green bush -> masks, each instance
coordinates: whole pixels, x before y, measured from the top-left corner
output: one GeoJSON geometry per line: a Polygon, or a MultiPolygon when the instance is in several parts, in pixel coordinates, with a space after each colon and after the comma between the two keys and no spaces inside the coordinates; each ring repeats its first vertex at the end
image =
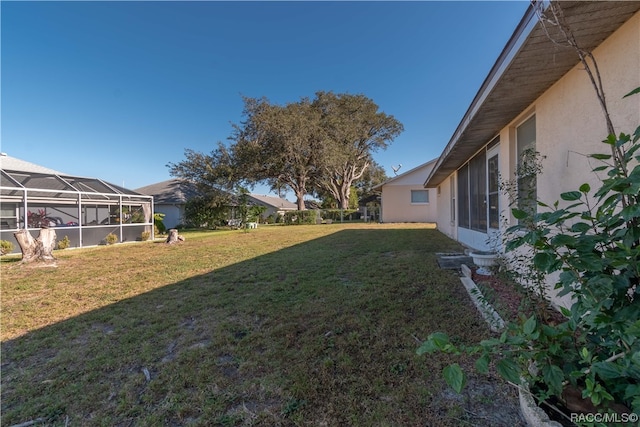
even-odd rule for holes
{"type": "Polygon", "coordinates": [[[66,249],[70,246],[70,240],[68,236],[64,236],[64,238],[57,243],[57,248],[61,250],[66,249]]]}
{"type": "MultiPolygon", "coordinates": [[[[603,142],[609,146],[611,153],[590,155],[591,160],[603,162],[593,170],[603,176],[599,188],[593,193],[589,184],[583,184],[575,191],[564,192],[558,196],[562,199],[551,204],[537,201],[538,210],[511,209],[519,223],[507,230],[506,252],[528,248],[533,254],[528,263],[534,274],[547,277],[553,273],[559,273],[555,288],[561,295],[571,295],[573,302],[570,309],[561,309],[566,320],[554,324],[535,314],[510,324],[500,337],[487,339],[472,347],[456,346],[445,333],[435,332],[418,350],[419,355],[436,351],[457,354],[464,352],[478,356],[476,367],[480,372],[487,372],[491,361],[495,361],[498,372],[509,381],[519,384],[524,377],[526,383],[539,385],[537,392],[541,401],[553,396],[560,398],[564,391],[571,388],[590,400],[601,411],[611,411],[610,403],[623,404],[633,413],[640,412],[640,125],[632,135],[611,135],[603,142]]],[[[463,387],[466,377],[458,364],[452,364],[444,370],[445,380],[458,391],[463,387]]]]}
{"type": "Polygon", "coordinates": [[[0,240],[0,255],[4,255],[12,252],[14,248],[14,246],[10,241],[4,240],[0,240]]]}
{"type": "Polygon", "coordinates": [[[287,225],[316,224],[317,212],[314,210],[304,210],[302,211],[289,211],[285,213],[284,218],[284,223],[287,225]]]}
{"type": "Polygon", "coordinates": [[[156,235],[165,234],[166,232],[166,227],[163,222],[165,215],[164,213],[154,213],[154,230],[156,234],[156,235]]]}
{"type": "Polygon", "coordinates": [[[149,231],[143,231],[141,234],[141,239],[142,241],[146,241],[149,240],[150,236],[151,236],[151,232],[149,231]]]}
{"type": "Polygon", "coordinates": [[[105,242],[109,245],[114,244],[118,241],[118,237],[114,234],[113,233],[109,233],[105,238],[105,242]]]}
{"type": "Polygon", "coordinates": [[[357,210],[353,209],[347,209],[343,210],[337,209],[325,209],[321,211],[321,215],[323,219],[330,219],[335,222],[338,222],[342,220],[347,221],[355,220],[360,218],[360,214],[357,210]]]}

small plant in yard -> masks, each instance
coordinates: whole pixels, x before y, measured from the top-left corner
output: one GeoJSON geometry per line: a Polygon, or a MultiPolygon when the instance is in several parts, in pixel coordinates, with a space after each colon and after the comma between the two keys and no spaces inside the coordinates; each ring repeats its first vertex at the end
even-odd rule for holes
{"type": "Polygon", "coordinates": [[[4,255],[13,251],[14,247],[14,246],[11,241],[4,240],[0,240],[0,255],[4,255]]]}
{"type": "Polygon", "coordinates": [[[13,250],[13,243],[7,240],[0,240],[0,255],[5,255],[12,252],[13,250]]]}
{"type": "Polygon", "coordinates": [[[105,241],[107,245],[111,245],[116,243],[118,241],[118,237],[114,234],[113,233],[109,233],[105,238],[105,241]]]}
{"type": "Polygon", "coordinates": [[[57,249],[61,250],[66,249],[70,246],[70,240],[68,236],[64,236],[64,238],[57,243],[57,249]]]}
{"type": "Polygon", "coordinates": [[[162,213],[154,213],[154,230],[157,235],[164,234],[166,233],[166,227],[163,221],[166,214],[162,213]]]}
{"type": "Polygon", "coordinates": [[[142,241],[146,241],[149,240],[150,236],[151,236],[151,232],[149,231],[143,231],[141,234],[141,239],[142,241]]]}
{"type": "MultiPolygon", "coordinates": [[[[573,301],[570,309],[561,309],[564,319],[559,323],[547,322],[535,313],[511,323],[499,337],[485,340],[474,346],[454,345],[446,334],[434,332],[417,351],[421,354],[439,352],[477,355],[476,369],[487,372],[491,360],[496,360],[497,371],[509,381],[519,384],[523,381],[535,387],[540,400],[556,397],[572,411],[599,412],[640,413],[640,125],[633,134],[610,135],[604,142],[611,148],[611,154],[592,154],[590,158],[604,162],[593,171],[605,175],[595,193],[588,184],[581,185],[578,190],[562,193],[559,201],[549,204],[537,201],[539,211],[514,208],[511,212],[520,222],[507,230],[506,252],[528,248],[532,251],[531,266],[533,272],[540,275],[559,274],[555,288],[561,295],[570,295],[573,301]],[[578,398],[568,398],[575,393],[578,398]]],[[[456,390],[461,390],[465,383],[465,373],[459,365],[453,363],[444,370],[445,380],[456,390]]],[[[640,93],[639,87],[628,95],[640,93]]]]}

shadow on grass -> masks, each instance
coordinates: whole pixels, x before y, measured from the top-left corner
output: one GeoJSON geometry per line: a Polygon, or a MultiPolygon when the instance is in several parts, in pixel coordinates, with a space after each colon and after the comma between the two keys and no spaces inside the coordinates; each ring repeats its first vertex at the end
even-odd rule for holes
{"type": "Polygon", "coordinates": [[[342,231],[184,280],[46,327],[2,344],[2,425],[9,425],[35,419],[51,425],[286,425],[472,425],[519,425],[513,391],[493,378],[471,378],[474,385],[460,397],[447,390],[439,372],[451,361],[445,356],[419,357],[414,354],[419,341],[437,329],[469,342],[488,336],[487,328],[474,309],[454,272],[438,269],[434,253],[460,250],[457,244],[433,229],[365,229],[342,231]]]}

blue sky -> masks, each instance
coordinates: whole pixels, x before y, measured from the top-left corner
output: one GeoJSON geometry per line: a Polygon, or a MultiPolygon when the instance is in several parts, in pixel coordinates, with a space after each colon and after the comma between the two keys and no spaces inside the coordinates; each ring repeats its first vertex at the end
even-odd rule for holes
{"type": "MultiPolygon", "coordinates": [[[[268,98],[272,103],[285,104],[322,90],[365,95],[404,125],[405,131],[386,149],[373,157],[393,177],[392,167],[402,163],[401,173],[439,156],[528,6],[528,1],[310,2],[120,2],[1,2],[1,150],[11,156],[74,175],[97,177],[133,189],[171,178],[166,163],[183,161],[185,148],[210,153],[218,141],[227,142],[234,123],[242,121],[242,96],[268,98]]],[[[266,189],[258,186],[253,192],[266,193],[266,189]]]]}

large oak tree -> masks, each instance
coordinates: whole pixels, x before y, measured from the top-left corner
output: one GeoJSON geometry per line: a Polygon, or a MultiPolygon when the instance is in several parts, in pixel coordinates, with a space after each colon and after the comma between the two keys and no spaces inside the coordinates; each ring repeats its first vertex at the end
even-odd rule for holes
{"type": "Polygon", "coordinates": [[[235,143],[232,148],[234,154],[235,166],[243,176],[254,182],[267,182],[274,190],[286,185],[296,195],[296,202],[299,210],[304,210],[304,198],[317,178],[319,161],[324,155],[323,133],[320,127],[320,117],[317,111],[313,109],[310,101],[306,99],[283,106],[272,104],[266,99],[245,98],[244,121],[239,125],[234,125],[234,132],[231,138],[235,143]]]}
{"type": "Polygon", "coordinates": [[[313,100],[303,97],[300,101],[282,105],[271,104],[266,98],[244,98],[243,120],[238,124],[233,124],[233,132],[229,139],[233,142],[228,147],[220,143],[217,148],[208,155],[186,150],[186,160],[176,164],[169,164],[172,175],[197,183],[202,187],[223,188],[230,186],[251,185],[260,182],[269,184],[272,190],[288,187],[296,195],[298,210],[304,210],[304,196],[310,192],[329,194],[338,202],[338,207],[348,209],[350,189],[372,164],[372,153],[385,148],[404,128],[394,117],[378,111],[378,106],[371,100],[363,95],[337,94],[330,92],[318,92],[313,100]]]}
{"type": "Polygon", "coordinates": [[[338,202],[338,206],[343,209],[348,209],[351,187],[365,172],[373,164],[372,153],[386,149],[390,142],[403,131],[403,125],[392,116],[378,111],[378,106],[370,99],[363,95],[337,94],[330,92],[318,92],[313,103],[315,109],[319,111],[321,116],[321,121],[326,149],[321,164],[322,171],[319,175],[318,186],[331,194],[338,202]]]}

